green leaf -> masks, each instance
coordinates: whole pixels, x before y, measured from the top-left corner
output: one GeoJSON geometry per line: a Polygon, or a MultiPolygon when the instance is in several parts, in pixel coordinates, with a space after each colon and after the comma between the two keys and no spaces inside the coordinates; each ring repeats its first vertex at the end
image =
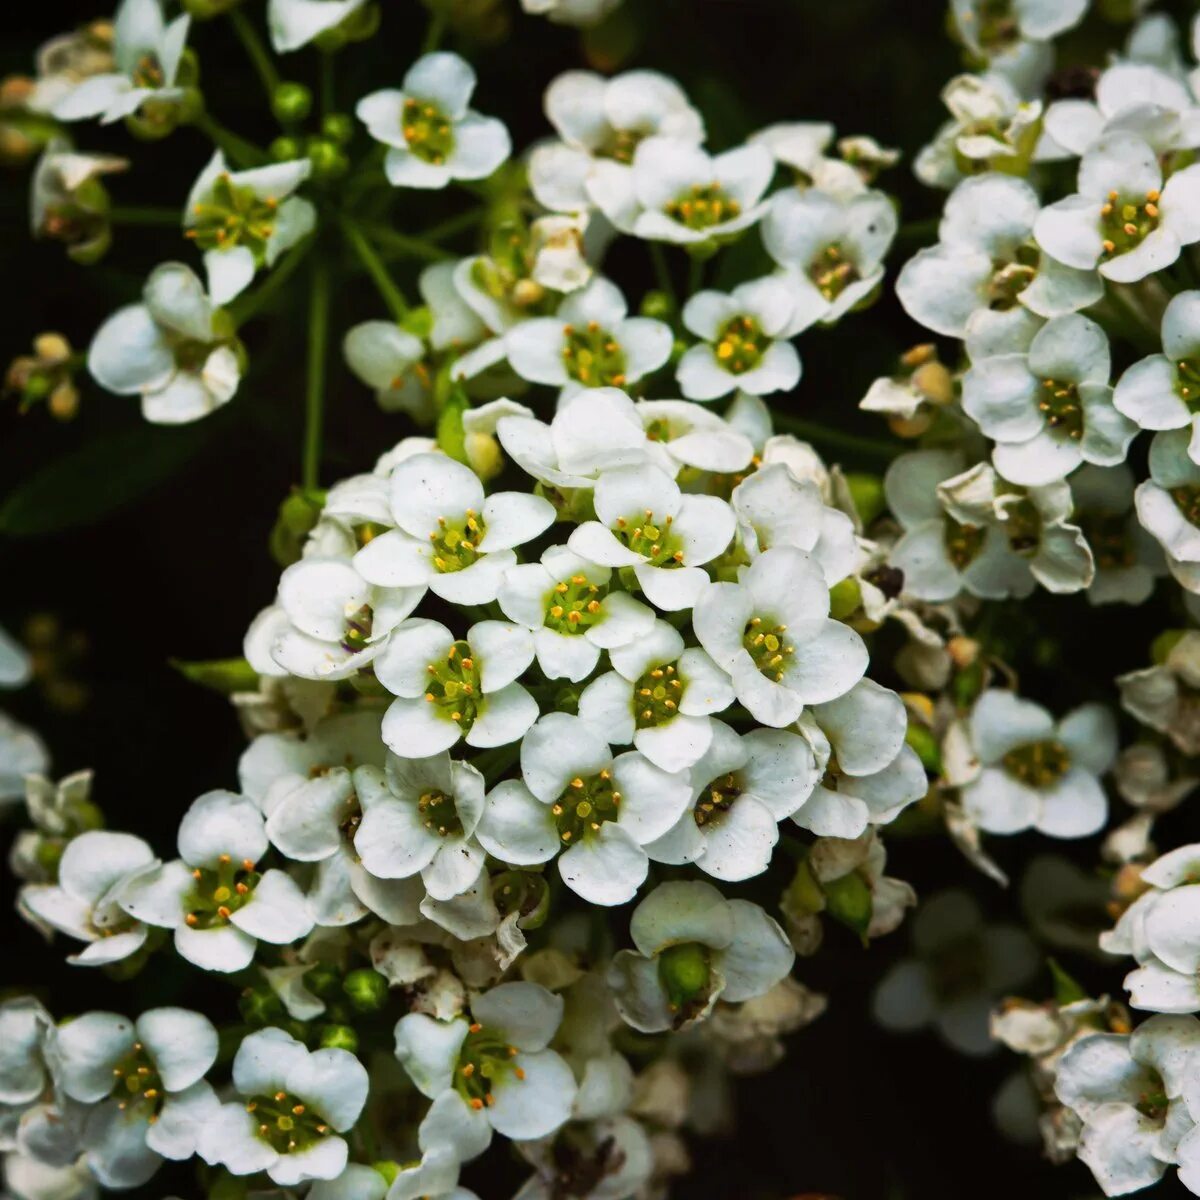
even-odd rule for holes
{"type": "Polygon", "coordinates": [[[0,504],[0,533],[20,537],[39,536],[93,523],[115,513],[176,473],[207,442],[208,432],[159,429],[147,426],[94,440],[50,462],[20,483],[0,504]]]}
{"type": "Polygon", "coordinates": [[[172,659],[169,664],[191,682],[225,694],[256,690],[258,686],[258,676],[244,657],[227,659],[189,662],[172,659]]]}

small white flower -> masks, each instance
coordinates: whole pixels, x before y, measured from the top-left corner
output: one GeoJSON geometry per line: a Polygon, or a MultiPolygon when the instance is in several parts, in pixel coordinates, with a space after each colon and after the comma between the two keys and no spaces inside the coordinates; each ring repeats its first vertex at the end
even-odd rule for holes
{"type": "Polygon", "coordinates": [[[736,522],[728,503],[715,496],[684,494],[672,478],[655,465],[622,467],[602,472],[592,492],[597,520],[584,522],[573,531],[568,542],[569,548],[587,560],[613,568],[631,568],[647,599],[659,609],[674,611],[690,608],[710,579],[703,566],[722,553],[733,537],[736,522]]]}
{"type": "Polygon", "coordinates": [[[202,1079],[217,1058],[218,1032],[202,1014],[181,1008],[157,1008],[145,1012],[135,1021],[109,1012],[88,1012],[53,1029],[46,1051],[63,1092],[74,1100],[94,1106],[88,1114],[82,1138],[88,1165],[105,1188],[128,1188],[144,1183],[155,1173],[163,1158],[182,1160],[193,1157],[202,1128],[218,1114],[220,1105],[210,1085],[202,1079]]]}
{"type": "Polygon", "coordinates": [[[49,1077],[44,1053],[47,1036],[53,1025],[51,1016],[38,1001],[30,996],[19,996],[0,1002],[0,1104],[14,1108],[31,1104],[44,1093],[49,1077]]]}
{"type": "Polygon", "coordinates": [[[788,189],[773,197],[763,224],[763,241],[772,257],[784,270],[783,278],[791,293],[793,310],[784,332],[785,337],[795,336],[817,322],[831,325],[870,295],[883,279],[883,261],[897,230],[895,205],[884,193],[872,190],[849,198],[840,198],[812,187],[804,191],[788,189]]]}
{"type": "Polygon", "coordinates": [[[758,729],[742,737],[723,722],[712,719],[712,737],[703,755],[691,766],[691,804],[669,831],[645,847],[652,860],[673,864],[694,863],[713,878],[734,882],[754,877],[767,869],[778,838],[778,822],[789,816],[807,799],[818,779],[817,763],[807,740],[792,732],[758,729]]]}
{"type": "Polygon", "coordinates": [[[122,0],[113,22],[113,54],[117,70],[85,77],[53,102],[51,112],[58,120],[71,121],[96,117],[107,124],[135,114],[146,101],[178,101],[184,96],[184,89],[177,85],[177,77],[185,46],[191,18],[185,14],[168,23],[164,18],[161,0],[122,0]]]}
{"type": "Polygon", "coordinates": [[[572,1171],[571,1184],[580,1200],[613,1200],[617,1197],[644,1195],[647,1187],[655,1183],[658,1164],[656,1150],[647,1129],[638,1119],[616,1113],[587,1121],[574,1121],[556,1135],[543,1139],[516,1143],[514,1147],[536,1172],[517,1193],[516,1200],[554,1200],[566,1169],[572,1171]]]}
{"type": "Polygon", "coordinates": [[[442,599],[461,604],[482,604],[494,600],[505,571],[517,561],[512,549],[538,536],[554,521],[554,507],[541,496],[515,492],[494,493],[486,498],[481,480],[470,468],[442,454],[416,454],[397,465],[389,480],[391,513],[397,527],[371,539],[356,555],[353,564],[365,580],[382,587],[420,590],[427,587],[442,599]]]}
{"type": "Polygon", "coordinates": [[[139,950],[147,938],[147,928],[120,908],[119,900],[129,880],[158,862],[148,844],[133,835],[93,829],[69,840],[61,857],[55,884],[30,884],[21,889],[18,900],[21,910],[47,925],[89,944],[81,951],[67,960],[78,965],[105,965],[125,959],[139,950]]]}
{"type": "Polygon", "coordinates": [[[1137,134],[1121,131],[1103,136],[1081,159],[1076,193],[1044,208],[1034,224],[1034,237],[1046,253],[1069,266],[1085,270],[1098,267],[1101,275],[1118,283],[1135,282],[1177,261],[1182,247],[1200,240],[1200,164],[1179,170],[1165,179],[1156,151],[1137,134]]]}
{"type": "Polygon", "coordinates": [[[636,949],[618,951],[608,969],[607,980],[619,1012],[628,1024],[642,1032],[653,1033],[682,1028],[707,1016],[718,999],[735,1004],[764,994],[790,971],[795,956],[780,926],[758,906],[743,900],[728,900],[712,885],[702,881],[660,883],[634,910],[630,920],[630,935],[636,949]]]}
{"type": "Polygon", "coordinates": [[[1103,283],[1096,270],[1079,270],[1040,254],[1031,236],[1040,205],[1036,192],[1025,180],[992,172],[960,182],[947,199],[939,227],[939,244],[922,250],[905,264],[895,284],[898,296],[909,315],[934,332],[960,338],[966,336],[971,318],[984,311],[1004,312],[1018,305],[1041,317],[1050,318],[1073,312],[1095,303],[1103,295],[1103,283]]]}
{"type": "Polygon", "coordinates": [[[700,647],[686,648],[682,635],[668,622],[659,619],[626,645],[608,648],[613,670],[592,681],[579,697],[579,715],[614,745],[632,745],[664,771],[679,772],[691,767],[707,750],[713,738],[713,723],[708,716],[731,705],[735,693],[727,676],[700,647]]]}
{"type": "Polygon", "coordinates": [[[730,674],[738,700],[762,723],[781,729],[795,721],[806,704],[826,702],[844,694],[863,676],[869,656],[860,636],[845,624],[829,619],[829,591],[819,565],[804,552],[783,545],[764,552],[742,571],[738,583],[710,583],[695,601],[693,620],[697,638],[715,662],[730,674]]]}
{"type": "Polygon", "coordinates": [[[301,678],[331,680],[347,678],[370,665],[385,647],[395,628],[414,610],[424,591],[419,587],[375,586],[364,579],[350,559],[315,554],[287,567],[280,578],[277,606],[270,611],[264,631],[270,638],[270,654],[279,667],[301,678]]]}
{"type": "Polygon", "coordinates": [[[628,307],[618,287],[605,278],[595,277],[584,287],[565,298],[554,317],[532,318],[517,325],[505,335],[505,350],[511,366],[523,378],[531,382],[575,390],[609,386],[623,388],[638,381],[664,365],[672,352],[673,336],[669,326],[660,321],[642,317],[627,317],[628,307]]]}
{"type": "Polygon", "coordinates": [[[769,151],[761,145],[745,145],[712,157],[692,141],[658,135],[645,138],[638,144],[630,166],[609,160],[596,161],[586,185],[591,200],[618,229],[644,239],[692,246],[728,237],[756,224],[766,208],[763,197],[775,167],[769,151]]]}
{"type": "Polygon", "coordinates": [[[101,175],[123,171],[129,167],[128,160],[112,156],[78,153],[65,138],[56,137],[48,143],[35,168],[30,183],[30,224],[34,238],[48,236],[64,242],[72,259],[86,265],[96,261],[107,249],[111,241],[107,193],[100,182],[101,175]]]}
{"type": "Polygon", "coordinates": [[[226,1103],[203,1129],[198,1150],[204,1160],[239,1176],[265,1171],[275,1183],[287,1188],[311,1179],[334,1179],[341,1175],[347,1164],[348,1146],[342,1135],[355,1124],[365,1104],[369,1086],[367,1071],[352,1054],[342,1049],[328,1048],[311,1051],[281,1029],[270,1027],[244,1037],[233,1060],[233,1085],[246,1101],[226,1103]]]}
{"type": "Polygon", "coordinates": [[[558,1029],[563,1013],[563,999],[532,982],[512,982],[492,988],[471,1000],[471,1015],[444,1022],[416,1012],[402,1017],[395,1027],[395,1054],[420,1092],[434,1101],[442,1128],[455,1131],[455,1146],[466,1159],[481,1153],[490,1142],[493,1130],[508,1138],[521,1141],[548,1135],[569,1119],[577,1088],[571,1069],[557,1052],[548,1048],[558,1029]]]}
{"type": "Polygon", "coordinates": [[[566,678],[574,682],[587,678],[595,670],[602,650],[614,651],[642,639],[654,626],[653,610],[612,585],[612,569],[589,562],[562,545],[549,546],[538,563],[519,564],[508,569],[496,597],[505,616],[533,632],[535,651],[540,668],[549,679],[566,678]]]}
{"type": "Polygon", "coordinates": [[[1165,735],[1189,758],[1200,753],[1200,730],[1192,697],[1200,681],[1200,631],[1186,630],[1170,647],[1162,661],[1148,668],[1127,673],[1117,677],[1122,707],[1144,725],[1165,735]]]}
{"type": "Polygon", "coordinates": [[[990,3],[986,0],[952,0],[950,7],[954,28],[967,48],[974,54],[989,60],[1010,50],[1013,43],[1018,41],[1049,42],[1078,25],[1087,11],[1087,0],[1006,0],[1000,3],[990,3]]]}
{"type": "Polygon", "coordinates": [[[1107,338],[1100,326],[1078,313],[1052,319],[1033,338],[1027,354],[1000,354],[975,363],[962,379],[962,408],[996,444],[992,458],[997,471],[1012,482],[1028,486],[1044,485],[1064,478],[1084,461],[1108,467],[1122,462],[1138,427],[1115,409],[1108,381],[1112,362],[1107,338]]]}
{"type": "Polygon", "coordinates": [[[596,25],[619,6],[622,0],[521,0],[522,7],[525,12],[536,15],[546,16],[552,23],[584,28],[596,25]]]}
{"type": "Polygon", "coordinates": [[[684,352],[677,365],[676,375],[685,398],[710,402],[738,389],[754,396],[793,389],[799,380],[802,366],[795,347],[782,339],[792,323],[793,305],[790,287],[779,277],[770,276],[737,286],[730,294],[704,290],[690,297],[682,311],[684,327],[703,341],[684,352]]]}
{"type": "Polygon", "coordinates": [[[1194,570],[1192,564],[1200,563],[1200,467],[1189,454],[1191,434],[1188,429],[1157,433],[1151,443],[1149,456],[1150,478],[1139,484],[1135,492],[1135,504],[1139,522],[1160,544],[1168,557],[1168,564],[1175,572],[1180,565],[1194,570]]]}
{"type": "Polygon", "coordinates": [[[166,263],[153,269],[143,290],[142,302],[118,309],[96,332],[88,352],[88,370],[102,387],[119,395],[141,395],[143,416],[150,422],[166,424],[184,423],[202,418],[230,400],[236,392],[242,370],[229,318],[214,305],[197,276],[184,264],[166,263]]]}
{"type": "Polygon", "coordinates": [[[607,78],[591,71],[574,70],[559,75],[547,88],[544,99],[545,114],[562,140],[535,146],[529,158],[530,187],[537,201],[553,211],[580,212],[592,207],[586,185],[596,159],[629,165],[638,144],[647,136],[661,135],[699,144],[704,138],[703,120],[675,81],[655,71],[631,71],[607,78]]]}
{"type": "Polygon", "coordinates": [[[336,28],[365,7],[369,0],[268,0],[267,19],[273,49],[280,54],[297,50],[336,28]]]}
{"type": "Polygon", "coordinates": [[[354,326],[347,332],[343,341],[343,352],[348,366],[361,381],[374,389],[380,408],[387,412],[398,411],[406,412],[422,423],[431,421],[435,413],[428,372],[423,363],[425,348],[420,339],[391,321],[371,320],[354,326]]]}
{"type": "Polygon", "coordinates": [[[25,793],[27,776],[40,776],[49,769],[50,760],[49,753],[41,738],[32,730],[20,724],[0,711],[0,802],[17,799],[25,793]]]}
{"type": "Polygon", "coordinates": [[[1130,1034],[1100,1033],[1082,1037],[1071,1044],[1055,1065],[1054,1089],[1058,1099],[1079,1117],[1083,1125],[1077,1155],[1091,1169],[1106,1196],[1121,1195],[1147,1187],[1160,1180],[1170,1162],[1186,1162],[1186,1149],[1179,1140],[1195,1126],[1188,1109],[1187,1095],[1200,1048],[1200,1023],[1189,1017],[1151,1017],[1130,1034]]]}
{"type": "Polygon", "coordinates": [[[676,476],[687,470],[739,476],[749,467],[756,451],[749,437],[716,412],[687,400],[637,400],[636,410],[643,422],[647,435],[660,453],[658,460],[668,472],[676,476]]]}
{"type": "Polygon", "coordinates": [[[970,722],[971,740],[980,765],[979,775],[962,788],[962,806],[973,822],[987,833],[1010,834],[1033,828],[1050,836],[1065,838],[1087,837],[1102,828],[1107,816],[1107,800],[1098,778],[1110,769],[1116,756],[1117,740],[1113,715],[1100,704],[1085,704],[1056,722],[1042,706],[999,689],[989,689],[975,703],[970,722]]]}
{"type": "Polygon", "coordinates": [[[562,849],[557,865],[565,884],[590,903],[605,906],[626,903],[636,892],[649,871],[645,845],[666,833],[690,803],[688,776],[665,773],[635,750],[614,758],[602,735],[585,720],[562,713],[544,715],[525,736],[521,748],[522,780],[501,781],[490,793],[476,836],[487,851],[499,860],[520,866],[546,862],[562,849]]]}
{"type": "Polygon", "coordinates": [[[315,210],[311,202],[293,194],[312,172],[311,160],[302,158],[239,171],[230,171],[222,151],[218,149],[198,176],[188,196],[183,217],[186,234],[204,253],[209,295],[214,304],[226,305],[250,284],[257,269],[273,267],[279,257],[309,233],[315,225],[315,210]]]}
{"type": "Polygon", "coordinates": [[[489,177],[509,156],[512,143],[502,121],[479,114],[468,106],[477,81],[474,70],[462,57],[450,52],[437,52],[424,55],[407,71],[400,89],[384,89],[367,95],[358,102],[355,112],[373,137],[388,147],[383,169],[393,186],[429,189],[443,188],[455,179],[474,180],[489,177]]]}
{"type": "Polygon", "coordinates": [[[533,634],[518,625],[502,621],[484,620],[470,627],[465,639],[456,639],[449,629],[433,620],[413,618],[397,628],[375,665],[377,679],[395,696],[383,719],[382,739],[393,752],[403,757],[423,758],[442,752],[464,738],[469,746],[486,748],[518,741],[537,717],[538,706],[527,690],[516,682],[532,662],[535,653],[533,634]]]}
{"type": "Polygon", "coordinates": [[[313,923],[302,892],[284,871],[273,869],[260,873],[255,866],[269,846],[262,816],[251,800],[226,791],[210,791],[193,802],[180,823],[177,840],[180,858],[132,878],[119,897],[121,905],[131,916],[148,924],[173,929],[176,949],[185,959],[209,971],[232,972],[248,966],[254,957],[257,939],[281,946],[299,940],[311,930],[313,923]]]}

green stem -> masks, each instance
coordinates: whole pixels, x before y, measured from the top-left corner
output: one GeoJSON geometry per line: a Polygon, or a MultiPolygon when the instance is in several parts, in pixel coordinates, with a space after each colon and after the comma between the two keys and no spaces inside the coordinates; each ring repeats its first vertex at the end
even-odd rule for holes
{"type": "Polygon", "coordinates": [[[679,311],[678,299],[667,262],[662,243],[650,240],[647,244],[656,280],[657,287],[666,297],[670,305],[672,316],[672,323],[676,323],[679,311]]]}
{"type": "Polygon", "coordinates": [[[261,286],[251,293],[244,294],[233,301],[229,309],[239,325],[259,314],[270,300],[279,293],[304,260],[313,244],[314,238],[310,235],[292,248],[278,265],[274,267],[261,286]]]}
{"type": "Polygon", "coordinates": [[[422,54],[428,54],[437,49],[440,44],[446,28],[447,22],[446,12],[438,7],[431,14],[422,47],[422,54]]]}
{"type": "Polygon", "coordinates": [[[776,429],[791,433],[816,445],[854,453],[864,456],[890,460],[898,456],[903,450],[903,446],[876,439],[854,435],[772,409],[772,418],[776,429]]]}
{"type": "Polygon", "coordinates": [[[344,235],[364,268],[372,278],[378,292],[396,321],[402,320],[408,311],[408,305],[402,293],[391,277],[386,266],[362,229],[349,218],[343,218],[341,223],[344,235]]]}
{"type": "Polygon", "coordinates": [[[689,262],[688,285],[688,298],[692,297],[701,290],[702,286],[705,264],[705,260],[697,256],[691,256],[689,262]]]}
{"type": "Polygon", "coordinates": [[[932,241],[936,239],[941,218],[933,217],[925,219],[902,224],[896,234],[896,242],[932,241]]]}
{"type": "Polygon", "coordinates": [[[330,292],[328,265],[319,255],[314,263],[308,315],[308,344],[304,440],[302,470],[303,487],[314,488],[319,486],[321,456],[330,292]]]}
{"type": "Polygon", "coordinates": [[[322,113],[327,115],[335,110],[336,104],[334,74],[334,58],[332,52],[322,52],[320,56],[319,79],[319,94],[322,113]]]}
{"type": "Polygon", "coordinates": [[[400,233],[385,226],[373,224],[367,227],[372,239],[384,248],[396,251],[403,255],[428,261],[439,261],[452,257],[450,252],[435,244],[425,237],[416,237],[400,233]]]}
{"type": "Polygon", "coordinates": [[[241,7],[236,6],[227,11],[232,26],[259,76],[269,103],[280,83],[280,78],[273,61],[252,23],[241,7]]]}
{"type": "Polygon", "coordinates": [[[266,154],[252,143],[220,125],[207,111],[199,114],[193,121],[194,126],[208,137],[226,156],[234,166],[242,168],[261,165],[266,161],[266,154]]]}
{"type": "Polygon", "coordinates": [[[449,218],[428,228],[423,235],[426,240],[433,242],[440,241],[454,236],[477,225],[482,221],[484,214],[481,209],[473,209],[449,218]]]}
{"type": "Polygon", "coordinates": [[[109,220],[114,224],[121,225],[151,227],[174,227],[182,229],[183,223],[182,214],[178,210],[166,208],[130,206],[113,206],[108,213],[109,220]]]}

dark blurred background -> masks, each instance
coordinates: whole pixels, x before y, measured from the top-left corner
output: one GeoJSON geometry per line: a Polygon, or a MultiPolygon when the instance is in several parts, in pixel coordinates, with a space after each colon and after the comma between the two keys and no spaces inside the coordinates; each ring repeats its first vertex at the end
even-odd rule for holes
{"type": "MultiPolygon", "coordinates": [[[[146,428],[132,400],[107,395],[85,381],[78,419],[61,425],[40,408],[19,417],[14,399],[0,406],[0,499],[74,449],[112,440],[112,451],[60,481],[44,536],[0,537],[0,625],[19,634],[38,620],[57,675],[0,702],[46,738],[58,773],[95,767],[95,795],[113,827],[135,829],[169,857],[179,814],[204,789],[236,785],[235,763],[245,741],[225,700],[186,682],[167,662],[237,656],[248,620],[271,598],[278,571],[266,548],[278,505],[298,479],[303,416],[304,288],[300,281],[283,296],[276,317],[246,327],[252,367],[234,401],[209,420],[183,429],[146,428]]],[[[695,1172],[674,1190],[680,1200],[780,1200],[811,1191],[856,1200],[1001,1200],[1017,1196],[1069,1200],[1098,1194],[1084,1167],[1051,1168],[1033,1148],[1004,1141],[992,1123],[992,1096],[1019,1064],[1004,1052],[982,1061],[965,1059],[929,1035],[887,1036],[869,1019],[869,994],[886,967],[908,951],[907,928],[863,951],[849,932],[834,926],[817,958],[797,963],[797,977],[830,996],[827,1015],[790,1039],[786,1064],[737,1086],[741,1136],[695,1142],[695,1172]]],[[[938,0],[629,0],[625,13],[640,37],[603,48],[610,61],[661,69],[677,77],[706,117],[712,146],[725,149],[762,124],[789,119],[828,119],[844,134],[867,133],[911,157],[944,118],[937,93],[960,64],[938,0]]],[[[28,239],[26,167],[0,174],[0,222],[7,293],[0,360],[25,352],[38,332],[58,329],[80,349],[109,311],[135,298],[147,269],[165,259],[196,260],[175,229],[119,229],[110,255],[91,269],[74,265],[56,243],[28,239]]],[[[1036,650],[1021,676],[1038,699],[1058,708],[1111,694],[1111,675],[1144,664],[1149,639],[1169,613],[1163,598],[1150,611],[1090,611],[1082,600],[1043,598],[1005,614],[1011,641],[1036,650]]],[[[785,403],[799,415],[877,437],[883,430],[855,409],[870,382],[922,335],[888,293],[872,311],[800,339],[805,378],[785,403]]],[[[233,1014],[231,992],[160,955],[132,988],[62,963],[65,944],[48,947],[33,930],[11,916],[4,922],[4,984],[42,990],[55,1012],[182,1001],[233,1014]]],[[[511,36],[494,46],[445,41],[472,57],[481,79],[476,105],[508,122],[518,148],[547,133],[540,92],[556,72],[588,63],[578,33],[519,13],[515,0],[502,0],[511,10],[511,36]]],[[[211,147],[191,128],[149,145],[89,123],[75,127],[79,146],[129,154],[133,169],[109,182],[114,204],[178,206],[211,147]]],[[[384,415],[335,357],[329,375],[323,483],[369,466],[380,451],[410,431],[404,418],[384,415]]],[[[220,121],[264,145],[276,132],[242,50],[220,19],[192,27],[210,107],[220,121]]],[[[344,110],[372,88],[396,84],[421,45],[426,13],[414,0],[385,0],[378,37],[338,57],[337,95],[344,110]]],[[[890,870],[928,894],[955,883],[971,889],[994,920],[1021,920],[1018,898],[972,872],[945,838],[889,838],[890,870]]],[[[105,12],[72,0],[5,6],[0,73],[27,73],[41,40],[105,12]]],[[[384,310],[365,276],[348,273],[337,286],[334,334],[384,310]]],[[[905,225],[936,218],[941,198],[920,188],[905,162],[881,180],[899,199],[905,225]]],[[[396,227],[414,232],[464,206],[446,192],[396,198],[396,227]]],[[[616,245],[606,268],[635,300],[652,283],[643,248],[630,240],[616,245]]],[[[488,1200],[504,1200],[523,1176],[515,1163],[500,1176],[470,1168],[464,1180],[488,1200]]],[[[1064,954],[1063,963],[1092,989],[1117,989],[1121,970],[1064,954]]],[[[1044,844],[1026,837],[1002,840],[996,855],[1015,878],[1044,844]]],[[[195,1194],[186,1170],[165,1170],[137,1195],[195,1194]]],[[[281,60],[282,75],[315,85],[316,54],[306,50],[281,60]]],[[[1162,830],[1167,845],[1188,840],[1190,818],[1176,813],[1162,830]]],[[[892,269],[929,237],[928,227],[900,237],[892,269]]],[[[753,894],[776,897],[788,874],[779,862],[753,894]]],[[[1098,860],[1093,842],[1066,849],[1086,869],[1098,860]]],[[[412,297],[415,269],[398,265],[397,276],[412,297]]],[[[881,462],[840,456],[854,468],[880,470],[881,462]]],[[[1029,985],[1031,997],[1050,994],[1044,974],[1029,985]]],[[[261,22],[261,0],[244,5],[261,22]]],[[[1186,1194],[1172,1182],[1156,1195],[1186,1194]]]]}

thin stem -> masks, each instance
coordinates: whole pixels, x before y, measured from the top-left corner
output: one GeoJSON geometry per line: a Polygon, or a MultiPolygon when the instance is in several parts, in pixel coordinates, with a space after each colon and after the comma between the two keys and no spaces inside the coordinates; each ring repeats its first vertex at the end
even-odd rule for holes
{"type": "Polygon", "coordinates": [[[445,11],[439,7],[432,12],[427,27],[422,49],[422,54],[428,54],[437,49],[440,44],[446,28],[447,20],[445,11]]]}
{"type": "Polygon", "coordinates": [[[227,11],[232,26],[259,76],[269,101],[273,98],[274,94],[280,83],[280,78],[273,61],[252,23],[241,7],[235,6],[227,11]]]}
{"type": "Polygon", "coordinates": [[[108,217],[113,224],[133,226],[172,227],[182,228],[183,221],[182,214],[176,209],[143,206],[115,206],[109,209],[108,217]]]}
{"type": "Polygon", "coordinates": [[[931,241],[935,239],[939,228],[940,218],[933,217],[916,221],[908,222],[900,226],[896,235],[896,242],[931,241]]]}
{"type": "Polygon", "coordinates": [[[426,229],[423,237],[430,241],[437,242],[454,236],[459,233],[478,225],[483,218],[483,210],[476,208],[446,219],[426,229]]]}
{"type": "Polygon", "coordinates": [[[334,73],[334,61],[333,54],[329,52],[323,52],[320,56],[319,79],[319,94],[322,113],[326,115],[335,111],[336,105],[334,73]]]}
{"type": "Polygon", "coordinates": [[[701,290],[705,266],[705,260],[697,256],[691,256],[689,260],[688,287],[688,293],[689,298],[701,290]]]}
{"type": "Polygon", "coordinates": [[[229,307],[235,319],[239,324],[256,316],[283,287],[305,259],[315,239],[310,235],[292,248],[255,291],[238,297],[229,307]]]}
{"type": "Polygon", "coordinates": [[[406,256],[431,261],[439,261],[452,257],[450,252],[428,240],[428,238],[406,235],[382,225],[371,224],[367,227],[372,239],[384,248],[397,251],[406,256]]]}
{"type": "Polygon", "coordinates": [[[257,146],[222,126],[206,111],[199,114],[193,121],[194,126],[208,137],[227,157],[237,167],[247,167],[260,165],[266,161],[266,155],[257,146]]]}
{"type": "Polygon", "coordinates": [[[314,262],[308,314],[308,345],[304,439],[302,469],[303,487],[312,488],[319,486],[321,456],[330,292],[328,264],[318,255],[314,262]]]}
{"type": "Polygon", "coordinates": [[[662,243],[650,240],[647,244],[656,280],[657,288],[666,296],[671,308],[673,321],[677,318],[679,310],[677,294],[672,280],[662,243]]]}
{"type": "Polygon", "coordinates": [[[408,311],[408,305],[401,291],[389,274],[386,266],[362,229],[349,218],[343,218],[341,224],[344,235],[365,269],[371,277],[380,295],[395,320],[401,321],[408,311]]]}
{"type": "Polygon", "coordinates": [[[903,450],[902,446],[881,440],[854,435],[772,409],[772,418],[776,428],[793,434],[817,445],[854,453],[864,456],[890,460],[898,456],[903,450]]]}

